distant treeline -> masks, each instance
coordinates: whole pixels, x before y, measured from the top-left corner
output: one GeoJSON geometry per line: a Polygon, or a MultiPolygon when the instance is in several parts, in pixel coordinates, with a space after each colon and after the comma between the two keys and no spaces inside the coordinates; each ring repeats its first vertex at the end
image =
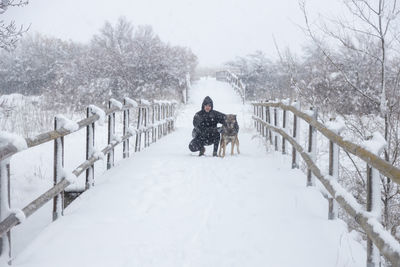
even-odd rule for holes
{"type": "Polygon", "coordinates": [[[110,96],[121,100],[125,95],[133,98],[162,99],[175,99],[179,101],[183,100],[182,91],[186,83],[187,74],[192,75],[197,65],[197,58],[190,49],[182,47],[170,45],[160,40],[150,26],[135,26],[124,18],[120,18],[114,26],[107,22],[93,38],[88,45],[44,36],[40,34],[29,35],[20,40],[16,48],[10,52],[4,50],[0,52],[0,94],[20,93],[27,95],[43,95],[49,100],[45,102],[49,109],[63,110],[66,105],[71,109],[81,109],[85,106],[92,103],[104,103],[110,96]]]}

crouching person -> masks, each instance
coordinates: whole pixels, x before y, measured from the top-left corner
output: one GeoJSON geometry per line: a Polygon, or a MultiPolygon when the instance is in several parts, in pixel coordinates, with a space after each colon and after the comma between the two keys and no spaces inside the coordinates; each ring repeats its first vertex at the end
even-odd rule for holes
{"type": "Polygon", "coordinates": [[[217,125],[218,123],[223,124],[225,121],[225,114],[217,111],[213,110],[213,101],[208,95],[203,101],[202,106],[200,111],[195,114],[193,121],[194,128],[192,134],[193,139],[189,145],[189,149],[193,152],[199,151],[199,156],[204,155],[205,151],[205,146],[213,145],[213,156],[217,156],[218,147],[220,139],[220,134],[217,125]]]}

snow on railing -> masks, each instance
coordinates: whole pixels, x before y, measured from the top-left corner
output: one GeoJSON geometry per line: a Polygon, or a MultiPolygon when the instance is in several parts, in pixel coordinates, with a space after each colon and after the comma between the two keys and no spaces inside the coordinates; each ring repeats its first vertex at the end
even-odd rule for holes
{"type": "Polygon", "coordinates": [[[216,73],[216,78],[218,81],[222,81],[227,82],[235,89],[242,99],[243,104],[245,103],[246,97],[246,87],[238,76],[232,72],[228,70],[223,70],[225,71],[220,71],[216,73]]]}
{"type": "Polygon", "coordinates": [[[367,266],[380,266],[380,252],[394,266],[400,266],[400,244],[383,226],[380,220],[380,173],[389,178],[395,183],[400,184],[400,170],[379,157],[386,143],[381,134],[375,132],[371,139],[359,145],[350,142],[341,137],[340,132],[345,128],[342,120],[332,120],[325,125],[317,121],[317,110],[311,110],[304,112],[300,111],[299,104],[295,102],[291,104],[286,101],[280,102],[252,102],[254,109],[254,122],[256,130],[271,143],[275,145],[275,151],[279,150],[277,134],[281,135],[282,153],[286,153],[285,148],[285,142],[288,141],[292,146],[292,168],[299,168],[297,155],[300,154],[308,168],[307,175],[307,186],[315,186],[312,175],[318,179],[329,193],[329,205],[328,220],[337,218],[337,203],[360,225],[367,235],[368,239],[367,246],[367,266]],[[365,210],[348,191],[339,184],[337,180],[339,167],[339,147],[365,161],[367,165],[367,206],[365,210]],[[316,137],[317,131],[326,137],[329,141],[329,169],[327,174],[323,174],[316,163],[316,137]],[[299,144],[299,117],[309,124],[308,145],[307,151],[299,144]],[[292,112],[292,135],[290,135],[287,126],[287,111],[292,112]],[[283,113],[282,127],[279,126],[278,109],[283,113]],[[273,109],[274,123],[271,122],[271,109],[273,109]]]}
{"type": "Polygon", "coordinates": [[[55,116],[55,130],[37,135],[32,138],[25,138],[4,132],[0,132],[0,254],[0,262],[11,262],[11,237],[10,232],[13,227],[21,223],[53,198],[54,203],[53,214],[53,221],[63,215],[63,211],[66,201],[63,196],[71,194],[72,199],[74,194],[83,192],[91,188],[94,184],[94,163],[99,160],[103,160],[104,156],[107,156],[107,169],[114,167],[114,148],[123,142],[123,158],[129,157],[129,138],[136,135],[135,151],[140,151],[143,142],[145,148],[163,136],[168,134],[174,129],[176,101],[151,101],[144,100],[136,101],[126,97],[122,103],[114,99],[110,99],[107,110],[103,110],[93,105],[87,106],[87,118],[77,122],[72,121],[61,115],[55,116]],[[10,158],[18,152],[54,140],[54,186],[21,210],[14,211],[10,207],[10,158]],[[86,129],[86,160],[71,172],[67,172],[64,168],[64,137],[85,127],[86,129]],[[95,148],[95,122],[103,124],[107,116],[108,120],[108,145],[100,151],[95,148]],[[117,136],[115,130],[115,113],[123,111],[123,136],[117,136]],[[75,182],[80,175],[86,171],[85,188],[74,187],[71,191],[65,192],[66,188],[75,182]],[[136,123],[137,129],[130,127],[130,120],[129,116],[132,109],[136,110],[138,115],[136,123]]]}

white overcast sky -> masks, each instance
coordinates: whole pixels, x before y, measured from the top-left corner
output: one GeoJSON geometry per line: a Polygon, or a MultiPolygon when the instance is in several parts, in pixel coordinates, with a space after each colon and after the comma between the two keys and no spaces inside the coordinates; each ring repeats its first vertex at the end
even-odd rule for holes
{"type": "MultiPolygon", "coordinates": [[[[93,34],[97,33],[105,21],[115,22],[120,16],[124,16],[135,25],[147,24],[152,26],[162,40],[171,44],[190,47],[198,57],[201,66],[217,66],[238,56],[243,56],[258,50],[264,51],[268,56],[276,57],[276,52],[273,42],[273,35],[281,48],[289,47],[298,54],[301,50],[301,45],[305,43],[304,35],[296,24],[304,25],[303,18],[298,5],[298,0],[130,0],[31,0],[26,7],[10,8],[3,16],[6,21],[12,18],[19,24],[31,24],[30,32],[38,32],[68,40],[83,42],[88,42],[93,34]]],[[[306,0],[309,13],[315,18],[320,13],[329,17],[333,17],[340,13],[342,4],[340,0],[306,0]]]]}

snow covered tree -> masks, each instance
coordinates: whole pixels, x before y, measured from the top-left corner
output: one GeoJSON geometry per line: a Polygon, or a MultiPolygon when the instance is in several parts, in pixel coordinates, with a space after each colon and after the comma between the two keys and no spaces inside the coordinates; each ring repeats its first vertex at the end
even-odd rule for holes
{"type": "Polygon", "coordinates": [[[9,51],[0,51],[0,89],[2,93],[20,93],[28,95],[44,95],[47,100],[44,107],[48,109],[66,112],[84,109],[88,104],[105,104],[110,97],[121,99],[126,96],[134,98],[158,99],[163,98],[182,100],[182,87],[186,86],[186,78],[188,73],[192,75],[197,64],[197,57],[187,48],[169,45],[162,42],[150,26],[135,26],[124,18],[120,18],[115,25],[107,22],[93,38],[88,45],[79,44],[71,41],[67,42],[56,38],[48,37],[38,34],[26,37],[20,40],[16,49],[9,51]]]}
{"type": "Polygon", "coordinates": [[[187,73],[192,74],[197,63],[197,58],[189,49],[172,46],[163,43],[150,26],[140,26],[135,29],[131,23],[122,18],[120,18],[116,25],[112,26],[110,23],[106,23],[98,35],[93,37],[90,47],[90,53],[89,62],[91,79],[99,79],[108,83],[107,87],[111,89],[111,93],[118,97],[126,95],[133,97],[140,97],[152,99],[157,98],[172,98],[181,99],[179,87],[185,79],[187,73]]]}
{"type": "MultiPolygon", "coordinates": [[[[7,50],[9,50],[15,47],[15,44],[22,35],[22,34],[28,30],[28,28],[24,28],[23,26],[17,27],[15,21],[6,22],[0,17],[0,48],[7,50]]],[[[13,0],[0,0],[0,16],[5,13],[10,7],[20,7],[28,4],[28,1],[22,0],[15,1],[13,0]]]]}
{"type": "Polygon", "coordinates": [[[248,99],[266,99],[285,98],[291,96],[291,91],[290,80],[284,66],[282,64],[274,62],[269,59],[267,59],[264,53],[260,51],[257,51],[244,57],[240,57],[233,61],[227,62],[226,66],[238,75],[245,84],[246,86],[246,95],[248,99]]]}

